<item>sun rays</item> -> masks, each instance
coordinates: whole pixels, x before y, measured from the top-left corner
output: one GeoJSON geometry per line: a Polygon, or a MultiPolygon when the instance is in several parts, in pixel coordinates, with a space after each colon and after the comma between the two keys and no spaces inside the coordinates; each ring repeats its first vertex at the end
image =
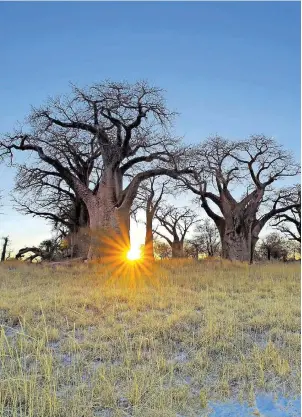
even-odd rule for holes
{"type": "Polygon", "coordinates": [[[145,285],[158,285],[157,279],[153,276],[152,271],[153,259],[149,259],[137,245],[131,246],[127,235],[106,231],[106,234],[99,230],[94,232],[92,239],[94,245],[94,253],[99,254],[93,263],[98,264],[100,269],[100,273],[109,276],[105,285],[112,286],[120,285],[135,289],[145,285]]]}
{"type": "Polygon", "coordinates": [[[141,260],[142,258],[142,256],[141,249],[137,247],[131,247],[129,251],[127,253],[127,259],[132,262],[135,261],[141,260]]]}

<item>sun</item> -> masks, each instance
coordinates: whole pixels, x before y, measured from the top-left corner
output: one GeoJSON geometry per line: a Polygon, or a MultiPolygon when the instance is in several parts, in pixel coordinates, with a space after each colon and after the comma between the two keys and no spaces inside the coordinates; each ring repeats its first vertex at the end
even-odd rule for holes
{"type": "Polygon", "coordinates": [[[135,247],[131,247],[127,254],[127,259],[130,261],[135,261],[140,259],[141,257],[141,252],[140,248],[135,247]]]}

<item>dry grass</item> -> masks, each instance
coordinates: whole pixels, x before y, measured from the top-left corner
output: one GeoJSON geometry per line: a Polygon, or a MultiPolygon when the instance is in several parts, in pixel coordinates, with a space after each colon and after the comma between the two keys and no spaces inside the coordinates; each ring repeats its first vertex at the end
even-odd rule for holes
{"type": "Polygon", "coordinates": [[[97,266],[89,268],[83,264],[71,269],[61,269],[54,271],[36,266],[18,265],[17,269],[0,268],[0,417],[52,417],[133,416],[140,417],[207,416],[207,401],[233,397],[253,403],[256,393],[262,391],[292,395],[299,394],[300,370],[300,266],[281,264],[262,266],[233,265],[228,263],[159,262],[152,266],[152,275],[143,273],[135,276],[124,270],[124,277],[113,277],[97,266]]]}

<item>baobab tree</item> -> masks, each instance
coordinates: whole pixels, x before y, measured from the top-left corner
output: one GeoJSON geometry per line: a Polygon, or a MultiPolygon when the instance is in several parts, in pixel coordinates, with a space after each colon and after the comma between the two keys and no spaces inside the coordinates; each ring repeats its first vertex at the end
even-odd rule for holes
{"type": "Polygon", "coordinates": [[[211,257],[219,255],[220,251],[220,239],[219,232],[214,222],[210,219],[206,218],[197,225],[194,231],[194,235],[188,242],[194,249],[198,259],[198,254],[203,254],[207,256],[211,257]]]}
{"type": "Polygon", "coordinates": [[[260,247],[259,249],[263,256],[264,257],[269,261],[272,259],[276,259],[274,260],[281,259],[286,260],[288,253],[287,242],[279,233],[273,232],[263,238],[261,242],[260,247]]]}
{"type": "Polygon", "coordinates": [[[41,217],[47,220],[52,226],[54,231],[62,238],[69,238],[71,258],[79,256],[87,257],[88,248],[87,241],[90,237],[86,236],[89,223],[89,219],[87,210],[85,204],[78,198],[71,188],[66,187],[65,183],[60,177],[54,176],[46,170],[41,167],[29,167],[23,165],[18,167],[17,179],[13,195],[16,209],[23,214],[41,217]]]}
{"type": "Polygon", "coordinates": [[[154,218],[156,214],[160,207],[160,203],[162,202],[163,198],[173,194],[171,186],[171,180],[160,177],[159,179],[151,178],[141,183],[134,204],[133,210],[136,216],[139,211],[144,211],[144,222],[146,227],[145,238],[144,253],[144,257],[149,260],[154,259],[154,253],[153,224],[154,218]]]}
{"type": "MultiPolygon", "coordinates": [[[[12,155],[16,151],[25,151],[34,152],[38,159],[51,169],[52,174],[63,179],[66,184],[87,207],[90,230],[111,231],[125,239],[125,247],[129,246],[130,209],[140,184],[143,180],[162,175],[176,177],[191,170],[182,169],[184,152],[179,141],[170,135],[168,129],[174,114],[167,109],[163,97],[162,91],[143,82],[133,84],[106,82],[101,84],[95,84],[85,89],[81,89],[73,86],[71,96],[52,99],[44,106],[33,110],[28,120],[26,131],[21,130],[5,136],[0,143],[2,154],[12,155]],[[100,176],[95,187],[91,187],[90,180],[91,173],[96,165],[100,168],[100,176]],[[132,168],[136,168],[137,174],[125,185],[124,180],[132,168]]],[[[96,247],[91,244],[88,258],[96,257],[96,247]]]]}
{"type": "Polygon", "coordinates": [[[53,181],[50,181],[51,178],[41,180],[37,177],[35,182],[29,182],[24,174],[24,169],[22,169],[17,176],[17,183],[13,195],[13,199],[15,203],[15,208],[23,214],[45,218],[51,223],[56,230],[62,230],[63,235],[69,232],[75,232],[81,227],[88,226],[88,214],[85,205],[79,200],[77,200],[76,196],[72,190],[61,185],[63,181],[59,178],[53,178],[53,181]]]}
{"type": "Polygon", "coordinates": [[[165,259],[170,258],[172,254],[171,247],[170,245],[163,241],[155,239],[154,242],[154,252],[155,256],[161,259],[165,259]]]}
{"type": "Polygon", "coordinates": [[[166,240],[166,241],[170,246],[172,250],[172,258],[180,258],[185,257],[184,250],[184,242],[188,232],[192,225],[198,222],[200,220],[197,217],[196,213],[189,208],[185,207],[181,208],[174,207],[173,205],[166,205],[159,208],[155,215],[155,219],[158,220],[159,225],[165,230],[161,232],[158,227],[154,230],[156,234],[166,240]]]}
{"type": "Polygon", "coordinates": [[[291,204],[297,204],[297,206],[293,207],[285,213],[277,214],[273,219],[272,226],[276,227],[279,231],[287,236],[289,240],[293,240],[301,244],[301,188],[300,184],[297,184],[292,187],[289,187],[282,197],[280,204],[285,207],[291,204]]]}
{"type": "Polygon", "coordinates": [[[222,245],[222,256],[231,260],[252,261],[254,249],[260,233],[266,223],[275,216],[297,207],[297,203],[280,204],[286,191],[282,190],[276,191],[272,197],[272,205],[263,212],[265,208],[263,204],[266,200],[266,194],[272,189],[272,185],[283,178],[296,176],[299,172],[300,167],[294,160],[292,155],[286,151],[274,140],[261,135],[257,135],[243,141],[231,141],[218,137],[210,138],[194,151],[192,158],[196,157],[196,167],[200,166],[200,172],[197,168],[194,174],[182,180],[186,187],[199,197],[201,205],[207,214],[215,223],[219,231],[222,245]],[[243,196],[239,195],[240,189],[243,196]]]}

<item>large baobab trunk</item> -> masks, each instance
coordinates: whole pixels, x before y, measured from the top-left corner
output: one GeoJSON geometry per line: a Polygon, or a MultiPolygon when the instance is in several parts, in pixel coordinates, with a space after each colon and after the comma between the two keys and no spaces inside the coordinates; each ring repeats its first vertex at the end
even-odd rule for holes
{"type": "Polygon", "coordinates": [[[184,251],[183,242],[181,241],[174,241],[171,246],[172,250],[172,258],[183,258],[184,256],[184,251]]]}
{"type": "Polygon", "coordinates": [[[88,259],[106,256],[111,256],[114,249],[120,248],[120,252],[127,252],[130,247],[130,210],[122,207],[118,208],[113,205],[105,201],[101,201],[97,200],[89,210],[90,224],[91,242],[88,255],[88,259]]]}
{"type": "Polygon", "coordinates": [[[253,250],[252,243],[252,237],[251,228],[247,219],[243,219],[237,218],[234,215],[230,218],[226,219],[223,225],[219,227],[219,230],[221,238],[222,253],[222,257],[229,260],[234,261],[251,262],[252,250],[253,250]]]}
{"type": "Polygon", "coordinates": [[[118,170],[107,168],[104,172],[99,188],[96,195],[90,194],[86,196],[86,204],[89,216],[89,224],[91,236],[91,242],[88,254],[88,259],[106,256],[112,256],[113,251],[119,248],[120,253],[128,251],[130,246],[130,211],[131,205],[127,202],[120,200],[122,189],[122,181],[118,170]]]}
{"type": "Polygon", "coordinates": [[[222,240],[222,257],[234,261],[236,260],[246,262],[250,262],[251,258],[251,245],[249,239],[245,236],[241,234],[239,235],[233,232],[233,236],[224,236],[222,240]]]}

